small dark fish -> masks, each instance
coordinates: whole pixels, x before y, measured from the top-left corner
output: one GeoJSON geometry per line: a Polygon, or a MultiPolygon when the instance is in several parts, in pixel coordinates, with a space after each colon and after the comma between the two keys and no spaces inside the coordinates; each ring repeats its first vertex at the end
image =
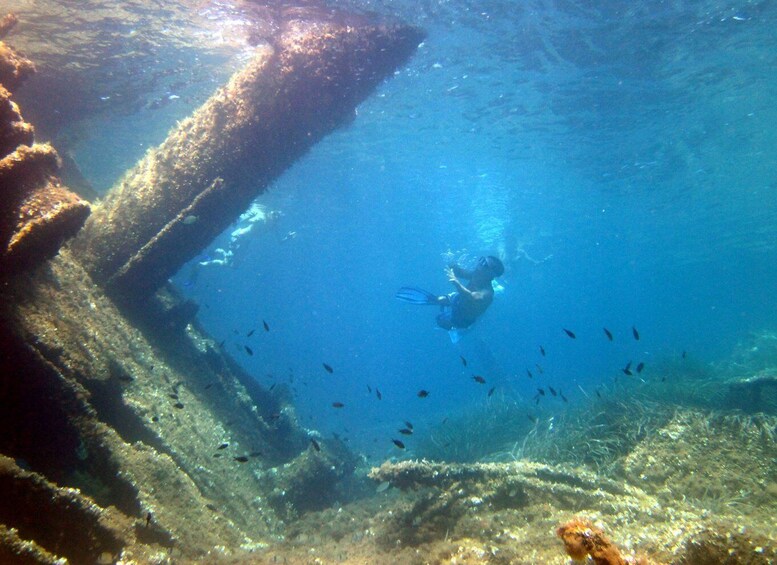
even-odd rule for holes
{"type": "Polygon", "coordinates": [[[249,459],[248,456],[243,455],[241,456],[237,456],[233,458],[235,461],[243,463],[248,462],[249,459]]]}
{"type": "Polygon", "coordinates": [[[213,454],[214,459],[215,458],[219,458],[222,457],[223,454],[221,453],[217,453],[213,454]]]}
{"type": "Polygon", "coordinates": [[[212,382],[207,384],[206,384],[204,388],[206,390],[210,389],[213,386],[218,383],[212,382]]]}
{"type": "Polygon", "coordinates": [[[645,365],[644,362],[640,362],[636,367],[636,371],[637,373],[641,373],[644,368],[645,365]]]}
{"type": "Polygon", "coordinates": [[[378,400],[382,400],[382,394],[378,388],[376,386],[375,393],[376,391],[376,396],[378,400]]]}
{"type": "Polygon", "coordinates": [[[569,401],[568,400],[563,394],[560,389],[559,391],[559,395],[561,398],[565,403],[569,401]]]}
{"type": "Polygon", "coordinates": [[[315,451],[320,452],[321,450],[321,448],[319,444],[316,440],[311,438],[311,444],[315,450],[315,451]]]}
{"type": "Polygon", "coordinates": [[[269,332],[270,330],[270,328],[268,324],[265,320],[262,320],[263,327],[266,332],[269,332]]]}
{"type": "Polygon", "coordinates": [[[118,376],[118,379],[123,382],[129,383],[134,381],[134,378],[130,375],[126,374],[122,374],[118,376]]]}
{"type": "Polygon", "coordinates": [[[532,372],[528,369],[526,371],[528,378],[532,379],[533,377],[533,376],[532,372]]]}
{"type": "Polygon", "coordinates": [[[545,357],[546,355],[546,353],[543,346],[541,344],[539,347],[539,350],[542,356],[545,357]]]}
{"type": "Polygon", "coordinates": [[[682,359],[686,359],[687,355],[687,352],[684,350],[683,349],[681,356],[682,359]]]}
{"type": "Polygon", "coordinates": [[[342,408],[345,406],[344,403],[340,402],[333,402],[332,405],[332,407],[337,408],[342,408]]]}
{"type": "Polygon", "coordinates": [[[605,327],[603,330],[605,334],[609,341],[613,341],[613,336],[611,332],[605,327]]]}
{"type": "Polygon", "coordinates": [[[535,426],[537,424],[539,420],[538,417],[527,414],[527,417],[531,423],[532,422],[535,426]]]}
{"type": "Polygon", "coordinates": [[[496,387],[491,387],[488,392],[487,395],[489,397],[491,397],[492,396],[494,392],[496,387]]]}
{"type": "Polygon", "coordinates": [[[601,395],[599,390],[597,389],[596,388],[595,392],[598,398],[601,398],[601,395]]]}
{"type": "Polygon", "coordinates": [[[247,334],[246,338],[247,337],[251,337],[255,332],[255,329],[251,329],[247,334]]]}
{"type": "Polygon", "coordinates": [[[486,383],[486,381],[483,377],[479,375],[474,375],[473,378],[477,383],[484,384],[486,383]]]}
{"type": "Polygon", "coordinates": [[[575,333],[565,328],[562,328],[566,335],[572,339],[576,339],[576,337],[575,333]]]}
{"type": "Polygon", "coordinates": [[[147,512],[146,521],[146,527],[149,527],[151,520],[152,522],[152,517],[153,517],[151,512],[147,512]]]}
{"type": "Polygon", "coordinates": [[[554,397],[557,396],[557,392],[553,387],[549,386],[547,387],[550,392],[554,397]]]}
{"type": "Polygon", "coordinates": [[[462,356],[460,356],[461,361],[464,367],[467,367],[467,360],[462,356]]]}
{"type": "Polygon", "coordinates": [[[178,409],[182,409],[184,408],[184,404],[180,402],[178,402],[173,405],[173,406],[178,409]]]}
{"type": "Polygon", "coordinates": [[[635,340],[639,340],[640,339],[640,335],[636,327],[632,326],[632,333],[635,340]]]}
{"type": "Polygon", "coordinates": [[[219,348],[222,349],[224,348],[225,342],[227,340],[222,340],[218,345],[219,348]]]}
{"type": "Polygon", "coordinates": [[[268,389],[268,391],[272,391],[275,387],[277,383],[274,382],[268,389]]]}
{"type": "Polygon", "coordinates": [[[418,391],[417,396],[420,398],[424,398],[428,397],[430,393],[426,390],[422,390],[424,389],[418,391]]]}
{"type": "Polygon", "coordinates": [[[179,396],[177,394],[173,393],[169,393],[168,396],[172,399],[178,400],[179,398],[179,396]]]}
{"type": "Polygon", "coordinates": [[[545,392],[543,388],[538,388],[537,390],[539,395],[541,396],[545,396],[545,392]]]}
{"type": "Polygon", "coordinates": [[[405,449],[405,444],[401,441],[397,439],[392,439],[392,441],[396,447],[400,448],[401,449],[405,449]]]}
{"type": "Polygon", "coordinates": [[[403,428],[398,430],[400,434],[407,435],[412,435],[413,433],[413,431],[407,428],[403,428]]]}
{"type": "Polygon", "coordinates": [[[413,430],[414,428],[411,422],[407,421],[404,421],[405,424],[408,429],[413,430]]]}
{"type": "Polygon", "coordinates": [[[218,508],[214,505],[211,503],[207,503],[205,507],[214,512],[218,512],[218,508]]]}
{"type": "Polygon", "coordinates": [[[249,356],[253,356],[253,351],[249,346],[245,345],[244,346],[246,352],[249,356]]]}
{"type": "Polygon", "coordinates": [[[217,448],[218,450],[222,450],[227,448],[229,445],[229,443],[224,442],[226,443],[221,443],[217,448]]]}
{"type": "Polygon", "coordinates": [[[369,394],[373,393],[372,392],[372,389],[370,385],[367,385],[367,389],[369,394]]]}
{"type": "Polygon", "coordinates": [[[623,373],[630,376],[633,374],[630,369],[631,369],[632,361],[629,361],[626,365],[622,370],[623,373]]]}
{"type": "Polygon", "coordinates": [[[333,372],[333,368],[329,365],[326,363],[322,363],[323,367],[328,373],[332,374],[333,372]]]}

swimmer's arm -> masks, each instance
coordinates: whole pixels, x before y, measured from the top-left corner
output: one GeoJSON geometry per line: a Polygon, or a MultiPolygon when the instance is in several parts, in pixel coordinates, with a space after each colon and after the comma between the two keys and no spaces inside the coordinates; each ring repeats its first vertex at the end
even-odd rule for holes
{"type": "Polygon", "coordinates": [[[452,264],[450,267],[455,275],[459,278],[469,279],[472,278],[473,272],[469,270],[463,268],[456,264],[452,264]]]}
{"type": "Polygon", "coordinates": [[[478,298],[477,294],[478,295],[483,294],[480,292],[473,292],[468,289],[458,280],[455,268],[454,267],[450,267],[445,270],[448,279],[453,285],[459,293],[467,295],[473,298],[478,298]]]}

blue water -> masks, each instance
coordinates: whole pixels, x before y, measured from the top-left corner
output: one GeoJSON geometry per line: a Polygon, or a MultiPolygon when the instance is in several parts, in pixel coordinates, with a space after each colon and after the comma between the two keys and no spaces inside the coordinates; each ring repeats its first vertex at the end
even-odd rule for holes
{"type": "MultiPolygon", "coordinates": [[[[303,425],[348,438],[353,447],[374,457],[402,456],[390,442],[405,419],[414,422],[418,433],[464,410],[493,401],[485,393],[494,385],[497,397],[531,400],[538,385],[561,388],[574,406],[601,383],[610,383],[629,360],[646,362],[645,379],[666,359],[678,359],[683,351],[702,364],[724,360],[748,333],[777,326],[777,196],[775,192],[777,95],[777,7],[767,2],[626,3],[504,2],[351,3],[362,9],[394,14],[423,26],[429,35],[411,62],[361,105],[353,123],[328,137],[283,175],[257,202],[281,215],[242,238],[230,266],[185,267],[174,281],[200,305],[201,324],[262,384],[287,384],[303,425]],[[416,285],[440,294],[451,290],[442,269],[453,258],[467,262],[483,254],[500,255],[507,266],[494,305],[456,345],[434,323],[436,309],[402,304],[392,297],[399,286],[416,285]],[[603,326],[614,332],[614,342],[605,340],[603,326]],[[486,386],[471,380],[475,373],[485,376],[486,386]],[[427,399],[417,398],[419,388],[431,391],[427,399]],[[573,330],[578,339],[570,340],[561,328],[573,330]],[[638,342],[632,336],[632,325],[642,334],[638,342]]],[[[106,152],[104,163],[84,166],[101,185],[165,133],[190,108],[180,105],[155,112],[153,124],[144,130],[121,129],[132,141],[124,153],[106,152]]],[[[215,248],[227,245],[232,227],[193,263],[213,257],[215,248]]],[[[79,149],[85,154],[103,144],[95,137],[79,149]]],[[[568,406],[556,401],[549,410],[562,412],[568,406]]],[[[412,456],[415,439],[405,441],[412,456]]]]}

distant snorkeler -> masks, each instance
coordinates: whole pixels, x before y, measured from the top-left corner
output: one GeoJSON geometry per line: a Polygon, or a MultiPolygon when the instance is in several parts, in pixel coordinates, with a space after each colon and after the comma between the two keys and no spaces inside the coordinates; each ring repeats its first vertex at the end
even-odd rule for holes
{"type": "MultiPolygon", "coordinates": [[[[394,295],[398,300],[417,305],[436,305],[442,308],[436,319],[438,326],[448,331],[463,330],[469,327],[486,311],[493,301],[494,293],[492,281],[504,273],[504,267],[501,261],[492,255],[479,258],[474,269],[468,270],[454,264],[445,269],[448,279],[457,290],[447,295],[438,296],[416,287],[403,287],[394,295]],[[459,279],[465,279],[469,282],[465,286],[459,279]]],[[[452,340],[457,341],[451,333],[452,340]]]]}

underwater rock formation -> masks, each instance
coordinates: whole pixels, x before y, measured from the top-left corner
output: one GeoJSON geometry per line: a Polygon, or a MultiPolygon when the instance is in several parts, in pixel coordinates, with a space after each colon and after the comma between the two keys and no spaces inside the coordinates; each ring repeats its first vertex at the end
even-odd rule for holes
{"type": "MultiPolygon", "coordinates": [[[[56,254],[65,239],[73,236],[83,225],[90,211],[89,205],[62,185],[55,175],[58,165],[55,151],[49,144],[35,144],[31,146],[20,145],[16,150],[0,159],[0,185],[4,199],[0,213],[0,265],[4,269],[13,270],[36,265],[56,254]]],[[[4,94],[0,87],[0,105],[4,94]]]]}
{"type": "Polygon", "coordinates": [[[763,374],[741,378],[728,383],[729,388],[725,400],[727,406],[739,409],[749,413],[763,412],[769,414],[777,414],[777,374],[763,374]]]}
{"type": "Polygon", "coordinates": [[[182,121],[159,147],[151,150],[117,185],[93,214],[74,246],[93,278],[110,289],[114,297],[143,298],[154,291],[242,213],[256,195],[323,136],[350,120],[356,107],[375,86],[411,55],[423,36],[417,28],[399,25],[385,26],[332,18],[312,21],[297,19],[288,20],[272,45],[258,48],[251,61],[189,118],[182,121]]]}
{"type": "Polygon", "coordinates": [[[682,411],[657,432],[643,439],[626,459],[620,472],[605,475],[585,468],[545,464],[522,460],[509,463],[450,464],[426,461],[387,462],[371,470],[368,477],[381,484],[380,492],[388,492],[385,482],[403,491],[383,499],[382,512],[371,524],[377,547],[386,552],[408,547],[423,555],[449,554],[465,563],[464,555],[478,558],[472,562],[565,563],[549,532],[556,532],[559,522],[566,525],[559,533],[570,556],[581,561],[589,555],[600,564],[651,563],[695,564],[704,563],[770,564],[777,556],[776,524],[772,510],[777,486],[770,463],[777,455],[772,429],[774,421],[740,422],[733,415],[715,419],[695,411],[682,411]],[[733,492],[718,492],[714,480],[718,472],[733,492]],[[618,539],[619,552],[601,532],[605,531],[618,539]]]}
{"type": "Polygon", "coordinates": [[[34,141],[34,131],[31,125],[25,122],[21,116],[18,106],[12,101],[10,92],[0,85],[0,156],[4,157],[11,153],[19,146],[31,146],[34,141]]]}
{"type": "MultiPolygon", "coordinates": [[[[23,81],[35,72],[35,66],[30,60],[20,55],[8,46],[2,41],[0,41],[0,83],[6,88],[11,91],[15,90],[23,81]]],[[[2,40],[18,22],[16,16],[12,14],[8,14],[0,20],[0,40],[2,40]]]]}
{"type": "MultiPolygon", "coordinates": [[[[79,489],[82,499],[97,508],[115,507],[115,519],[124,524],[118,544],[123,554],[147,563],[156,552],[196,557],[216,546],[239,547],[242,543],[270,539],[283,524],[270,506],[259,501],[270,495],[269,470],[293,459],[309,445],[306,434],[297,424],[293,409],[265,391],[192,324],[182,329],[176,319],[170,326],[164,318],[157,318],[158,333],[142,334],[91,281],[70,251],[66,249],[42,268],[20,273],[0,289],[0,453],[59,486],[79,489]]],[[[2,514],[0,521],[54,555],[65,556],[60,545],[24,527],[26,513],[13,510],[2,514]]],[[[88,528],[70,533],[70,544],[91,548],[88,528]]],[[[0,482],[0,500],[10,496],[11,484],[0,482]]],[[[48,502],[39,507],[48,512],[48,502]]]]}
{"type": "MultiPolygon", "coordinates": [[[[8,89],[13,89],[35,69],[31,63],[0,42],[0,268],[6,273],[39,264],[56,253],[66,238],[73,236],[81,228],[90,212],[89,205],[65,187],[56,175],[60,164],[56,152],[49,144],[35,144],[32,126],[24,121],[8,89]]],[[[0,37],[16,20],[6,18],[0,26],[0,37]]]]}
{"type": "Polygon", "coordinates": [[[537,505],[552,506],[559,508],[595,508],[601,505],[633,510],[636,502],[640,507],[648,496],[640,490],[583,470],[523,461],[513,463],[459,464],[436,463],[427,461],[404,461],[397,463],[386,463],[370,471],[369,477],[378,482],[386,481],[397,488],[419,490],[418,500],[403,512],[396,511],[393,516],[394,528],[391,537],[413,545],[429,541],[447,530],[453,530],[464,517],[483,508],[499,511],[519,510],[523,512],[537,505]]]}
{"type": "MultiPolygon", "coordinates": [[[[75,489],[59,488],[38,474],[23,470],[10,459],[0,455],[0,491],[3,495],[0,499],[0,523],[12,523],[19,538],[33,540],[30,549],[40,557],[29,561],[35,562],[48,553],[39,546],[56,548],[58,555],[64,556],[74,563],[86,563],[95,562],[104,554],[113,556],[119,552],[123,535],[121,530],[130,526],[129,521],[114,509],[102,509],[75,489]]],[[[17,562],[17,556],[3,555],[3,545],[0,541],[0,563],[17,562]]]]}
{"type": "Polygon", "coordinates": [[[356,458],[338,439],[322,443],[316,450],[312,445],[290,462],[276,469],[268,478],[271,493],[268,500],[278,514],[286,519],[293,519],[310,510],[320,510],[332,504],[340,495],[338,488],[342,482],[351,479],[356,463],[356,458]]]}

